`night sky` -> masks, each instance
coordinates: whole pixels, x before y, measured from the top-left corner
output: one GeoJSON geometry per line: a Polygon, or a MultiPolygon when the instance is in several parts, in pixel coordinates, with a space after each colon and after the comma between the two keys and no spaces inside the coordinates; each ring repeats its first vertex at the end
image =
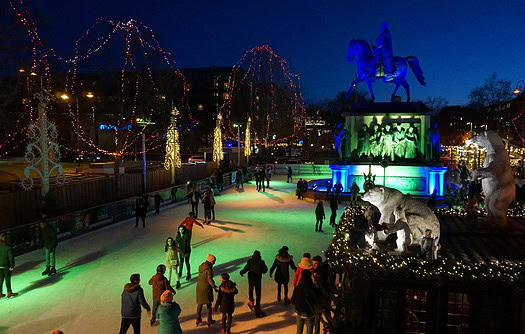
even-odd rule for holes
{"type": "MultiPolygon", "coordinates": [[[[412,100],[423,100],[428,96],[445,98],[452,104],[465,104],[471,88],[478,85],[493,72],[515,84],[519,79],[525,79],[525,47],[524,28],[525,2],[519,1],[461,1],[289,1],[282,0],[254,1],[157,1],[110,0],[106,1],[24,0],[33,14],[43,15],[46,22],[40,32],[49,40],[51,45],[67,55],[71,54],[73,42],[99,17],[117,20],[137,19],[151,27],[165,49],[172,52],[180,67],[232,66],[245,51],[257,45],[268,44],[291,64],[292,71],[300,75],[305,99],[309,101],[333,97],[339,92],[347,89],[354,76],[356,65],[346,61],[347,46],[350,39],[363,39],[373,43],[380,32],[380,22],[388,21],[393,37],[394,55],[418,57],[427,82],[427,87],[421,87],[409,69],[408,81],[411,86],[412,100]]],[[[375,82],[376,101],[388,101],[394,86],[375,82]]],[[[359,88],[366,91],[366,84],[360,83],[359,88]]],[[[404,98],[404,91],[400,88],[400,95],[404,98]]]]}

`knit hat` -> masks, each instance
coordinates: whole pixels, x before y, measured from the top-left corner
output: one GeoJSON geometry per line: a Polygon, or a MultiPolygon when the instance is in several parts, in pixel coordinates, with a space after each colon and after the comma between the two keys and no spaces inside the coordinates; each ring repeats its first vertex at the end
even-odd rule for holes
{"type": "Polygon", "coordinates": [[[206,261],[211,263],[212,262],[216,260],[216,257],[214,255],[210,254],[208,254],[206,260],[206,261]]]}
{"type": "Polygon", "coordinates": [[[165,290],[160,297],[160,300],[163,302],[171,302],[173,299],[173,293],[169,290],[165,290]]]}

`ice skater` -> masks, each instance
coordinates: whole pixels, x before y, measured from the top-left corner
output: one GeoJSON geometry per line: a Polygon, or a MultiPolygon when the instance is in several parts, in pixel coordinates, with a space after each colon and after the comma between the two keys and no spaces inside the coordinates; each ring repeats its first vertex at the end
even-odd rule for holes
{"type": "Polygon", "coordinates": [[[288,246],[283,246],[278,252],[273,263],[272,267],[270,268],[269,275],[271,278],[275,269],[275,281],[277,284],[277,301],[281,303],[281,285],[284,290],[284,304],[286,305],[290,304],[290,300],[288,298],[289,268],[295,272],[297,268],[294,263],[293,258],[288,252],[288,246]]]}
{"type": "Polygon", "coordinates": [[[301,276],[304,271],[309,271],[312,275],[314,271],[313,266],[313,260],[312,262],[310,253],[304,253],[302,258],[295,273],[293,284],[294,288],[299,283],[301,276]]]}
{"type": "Polygon", "coordinates": [[[213,311],[216,312],[220,307],[220,311],[222,314],[222,329],[221,334],[231,334],[232,315],[233,315],[235,308],[235,296],[238,292],[237,288],[235,283],[231,281],[228,273],[223,273],[220,277],[221,284],[218,292],[217,299],[213,311]]]}
{"type": "Polygon", "coordinates": [[[268,270],[264,260],[262,260],[260,252],[256,250],[245,266],[240,272],[241,277],[246,273],[248,273],[249,293],[249,301],[248,305],[250,309],[254,309],[256,317],[258,318],[266,316],[266,313],[262,311],[260,303],[261,299],[261,285],[262,275],[266,273],[268,270]],[[255,305],[254,300],[253,291],[255,288],[255,305]]]}
{"type": "Polygon", "coordinates": [[[158,215],[160,214],[160,206],[163,201],[163,200],[160,194],[158,192],[152,197],[154,198],[155,208],[155,214],[158,215]]]}
{"type": "Polygon", "coordinates": [[[351,193],[351,206],[357,206],[357,198],[359,194],[360,190],[359,186],[357,185],[355,181],[354,181],[350,189],[351,193]]]}
{"type": "Polygon", "coordinates": [[[291,301],[295,306],[297,316],[296,314],[297,333],[303,333],[303,329],[306,322],[306,334],[313,334],[314,324],[317,318],[316,314],[319,303],[319,293],[311,278],[311,274],[308,270],[301,275],[299,283],[294,289],[291,301]]]}
{"type": "Polygon", "coordinates": [[[338,201],[336,196],[334,195],[336,194],[331,194],[329,200],[331,212],[330,221],[330,225],[334,227],[336,226],[336,220],[338,205],[338,201]]]}
{"type": "Polygon", "coordinates": [[[216,262],[216,258],[214,255],[208,254],[205,262],[202,263],[199,267],[199,273],[196,290],[197,314],[196,325],[198,326],[202,321],[201,315],[203,306],[206,305],[208,313],[208,320],[207,324],[209,328],[211,326],[216,322],[212,318],[212,313],[213,291],[218,291],[218,290],[213,280],[213,266],[216,262]]]}
{"type": "Polygon", "coordinates": [[[179,317],[181,310],[180,306],[175,302],[173,300],[173,293],[169,290],[165,290],[162,294],[160,298],[160,305],[157,311],[156,317],[159,319],[159,326],[157,334],[183,334],[182,330],[180,326],[179,317]]]}
{"type": "Polygon", "coordinates": [[[211,223],[211,199],[210,195],[213,191],[214,190],[210,189],[209,190],[205,192],[203,198],[202,197],[202,202],[204,209],[204,220],[203,224],[208,225],[211,223]]]}
{"type": "Polygon", "coordinates": [[[152,309],[152,317],[150,321],[150,325],[153,326],[156,321],[156,311],[160,304],[160,298],[164,291],[168,290],[174,293],[176,292],[171,286],[167,279],[164,275],[166,271],[166,266],[162,264],[158,265],[156,270],[156,274],[150,278],[149,283],[152,287],[153,304],[152,309]]]}
{"type": "Polygon", "coordinates": [[[45,252],[46,270],[42,272],[42,276],[49,275],[47,276],[52,276],[56,274],[56,270],[55,265],[56,262],[55,255],[56,248],[58,244],[56,230],[51,226],[43,219],[40,223],[41,230],[40,231],[40,246],[44,248],[45,252]]]}
{"type": "Polygon", "coordinates": [[[186,194],[184,198],[189,198],[192,208],[192,210],[194,218],[198,218],[198,208],[199,200],[201,199],[201,195],[199,191],[197,190],[195,186],[192,186],[191,191],[186,194]]]}
{"type": "Polygon", "coordinates": [[[204,225],[200,223],[194,218],[194,214],[193,212],[189,212],[188,215],[188,217],[183,220],[179,226],[184,226],[190,233],[190,237],[192,234],[192,230],[194,225],[201,226],[199,227],[204,228],[204,225]]]}
{"type": "Polygon", "coordinates": [[[179,277],[182,277],[182,273],[184,265],[186,262],[187,273],[186,280],[190,280],[191,278],[190,262],[191,246],[191,231],[187,230],[185,226],[179,226],[178,232],[176,238],[176,242],[182,253],[180,254],[179,263],[179,277]]]}
{"type": "Polygon", "coordinates": [[[267,188],[270,188],[270,183],[272,176],[272,169],[271,165],[268,165],[266,169],[266,176],[267,188]]]}
{"type": "Polygon", "coordinates": [[[287,183],[292,182],[293,182],[292,172],[292,168],[289,166],[287,170],[287,183]]]}
{"type": "Polygon", "coordinates": [[[315,231],[318,232],[324,232],[322,229],[323,220],[325,219],[325,215],[322,201],[320,199],[315,210],[316,220],[316,224],[315,231]]]}
{"type": "Polygon", "coordinates": [[[181,288],[179,271],[180,259],[185,259],[185,256],[178,244],[172,237],[168,237],[166,241],[165,247],[166,259],[166,268],[168,272],[168,281],[171,283],[172,270],[174,272],[176,281],[176,289],[181,288]]]}
{"type": "Polygon", "coordinates": [[[9,245],[7,236],[5,234],[1,234],[0,237],[0,299],[6,296],[3,291],[4,280],[6,286],[7,292],[7,299],[18,295],[18,293],[13,293],[11,285],[11,273],[15,266],[15,261],[12,249],[9,245]]]}
{"type": "Polygon", "coordinates": [[[136,199],[135,204],[135,212],[136,222],[135,227],[138,227],[139,221],[140,218],[142,220],[143,228],[145,228],[145,220],[147,211],[146,206],[145,200],[144,200],[143,196],[140,196],[136,199]]]}
{"type": "Polygon", "coordinates": [[[122,319],[119,334],[126,334],[130,326],[132,326],[134,334],[140,334],[141,310],[141,306],[147,310],[148,317],[151,317],[151,311],[150,307],[146,301],[143,290],[140,285],[140,274],[132,274],[130,278],[130,283],[125,284],[121,297],[121,311],[122,319]]]}

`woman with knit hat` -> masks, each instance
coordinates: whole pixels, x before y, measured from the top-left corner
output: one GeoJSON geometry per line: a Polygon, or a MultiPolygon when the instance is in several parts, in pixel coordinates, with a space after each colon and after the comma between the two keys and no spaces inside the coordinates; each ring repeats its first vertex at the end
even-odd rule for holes
{"type": "Polygon", "coordinates": [[[201,314],[203,305],[206,305],[208,313],[208,326],[212,325],[216,322],[212,318],[212,303],[214,299],[213,294],[213,290],[218,291],[218,289],[215,284],[213,280],[213,272],[212,268],[216,261],[216,257],[214,255],[208,254],[206,261],[199,266],[199,273],[196,290],[197,314],[196,325],[198,326],[202,321],[201,314]]]}
{"type": "Polygon", "coordinates": [[[310,271],[310,275],[314,273],[313,262],[311,259],[311,257],[310,253],[304,253],[302,258],[295,273],[293,284],[294,288],[299,283],[301,276],[302,272],[306,270],[310,271]]]}
{"type": "Polygon", "coordinates": [[[283,246],[278,252],[273,263],[272,267],[270,269],[269,275],[271,278],[273,273],[275,269],[275,281],[278,285],[277,292],[277,301],[280,302],[281,300],[281,285],[284,289],[284,301],[285,305],[291,304],[288,298],[289,269],[298,270],[294,263],[293,258],[288,252],[288,246],[283,246]]]}
{"type": "Polygon", "coordinates": [[[156,317],[160,320],[158,334],[183,334],[182,330],[180,326],[179,317],[181,310],[180,305],[173,301],[173,293],[169,290],[165,290],[162,294],[160,298],[161,303],[156,313],[156,317]]]}

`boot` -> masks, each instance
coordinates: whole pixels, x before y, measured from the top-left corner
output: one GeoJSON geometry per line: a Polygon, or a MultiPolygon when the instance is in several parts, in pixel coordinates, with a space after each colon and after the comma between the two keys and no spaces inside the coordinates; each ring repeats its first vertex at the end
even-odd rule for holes
{"type": "Polygon", "coordinates": [[[186,278],[186,280],[191,280],[191,274],[188,274],[186,278]]]}
{"type": "Polygon", "coordinates": [[[289,299],[287,298],[289,297],[285,297],[284,302],[285,305],[289,305],[291,303],[289,299]]]}
{"type": "Polygon", "coordinates": [[[8,292],[7,297],[9,298],[14,297],[18,295],[18,293],[16,293],[8,292]]]}
{"type": "Polygon", "coordinates": [[[48,266],[46,266],[46,269],[43,273],[42,271],[42,276],[48,275],[50,271],[50,267],[48,266]]]}
{"type": "Polygon", "coordinates": [[[181,284],[180,281],[177,281],[176,285],[176,289],[180,289],[181,288],[181,284]]]}
{"type": "Polygon", "coordinates": [[[249,303],[247,304],[251,311],[252,309],[253,311],[254,306],[254,302],[253,301],[249,301],[249,303]]]}
{"type": "Polygon", "coordinates": [[[209,320],[207,324],[209,328],[210,327],[212,326],[212,325],[216,323],[216,321],[214,320],[209,320]]]}
{"type": "Polygon", "coordinates": [[[2,298],[6,297],[6,295],[2,293],[0,293],[0,298],[2,298]]]}
{"type": "Polygon", "coordinates": [[[202,321],[202,319],[201,318],[197,318],[196,321],[196,326],[198,326],[202,321]]]}
{"type": "Polygon", "coordinates": [[[48,276],[51,276],[56,275],[57,272],[56,271],[55,267],[51,267],[51,269],[48,274],[48,276]]]}

